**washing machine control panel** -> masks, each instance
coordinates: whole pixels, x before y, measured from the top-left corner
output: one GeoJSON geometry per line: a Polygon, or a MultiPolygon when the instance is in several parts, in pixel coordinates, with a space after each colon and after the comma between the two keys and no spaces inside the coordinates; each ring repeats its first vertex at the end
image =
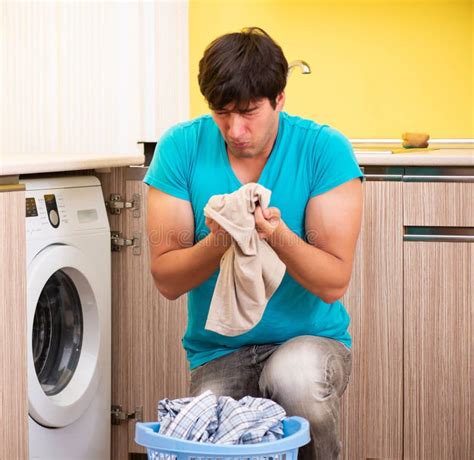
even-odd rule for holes
{"type": "Polygon", "coordinates": [[[36,238],[57,237],[73,233],[86,231],[109,230],[108,218],[101,188],[96,186],[87,186],[79,188],[70,187],[58,189],[48,188],[26,191],[26,232],[28,237],[36,238]]]}
{"type": "Polygon", "coordinates": [[[60,225],[68,223],[68,214],[66,210],[61,192],[57,193],[42,193],[40,194],[36,193],[35,196],[26,196],[27,233],[36,233],[45,228],[52,228],[56,229],[60,227],[60,225]]]}

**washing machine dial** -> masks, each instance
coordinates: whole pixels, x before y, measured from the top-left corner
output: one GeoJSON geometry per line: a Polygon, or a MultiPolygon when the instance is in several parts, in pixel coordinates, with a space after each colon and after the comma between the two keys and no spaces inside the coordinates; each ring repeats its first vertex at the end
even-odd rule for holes
{"type": "Polygon", "coordinates": [[[49,213],[49,219],[52,226],[56,228],[59,224],[59,217],[58,213],[54,210],[51,210],[49,213]]]}
{"type": "Polygon", "coordinates": [[[48,218],[51,225],[55,228],[59,227],[60,222],[57,204],[55,195],[53,194],[49,194],[44,196],[44,198],[46,206],[48,218]]]}

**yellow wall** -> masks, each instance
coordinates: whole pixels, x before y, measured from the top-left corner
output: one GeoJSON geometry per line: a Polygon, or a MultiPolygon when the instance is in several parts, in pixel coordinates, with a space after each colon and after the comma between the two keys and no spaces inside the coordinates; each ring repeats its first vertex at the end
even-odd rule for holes
{"type": "Polygon", "coordinates": [[[246,26],[258,26],[264,28],[282,47],[288,60],[303,59],[309,63],[313,71],[311,75],[302,75],[296,69],[288,81],[286,111],[337,127],[349,137],[399,137],[404,131],[422,131],[430,133],[432,138],[457,137],[474,137],[474,64],[473,60],[474,36],[474,0],[441,1],[339,0],[328,1],[252,0],[189,0],[191,107],[191,116],[209,112],[197,85],[198,63],[207,44],[221,34],[237,31],[246,26]]]}

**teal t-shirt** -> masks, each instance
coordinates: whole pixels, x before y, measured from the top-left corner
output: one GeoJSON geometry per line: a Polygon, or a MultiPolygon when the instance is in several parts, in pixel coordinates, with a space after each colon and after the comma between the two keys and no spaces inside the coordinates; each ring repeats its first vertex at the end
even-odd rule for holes
{"type": "MultiPolygon", "coordinates": [[[[348,140],[333,128],[281,112],[276,142],[257,183],[272,191],[270,206],[280,208],[282,218],[288,227],[301,238],[305,237],[305,209],[310,198],[328,191],[352,179],[363,176],[348,140]]],[[[243,346],[272,343],[279,344],[299,335],[311,335],[329,337],[351,346],[351,339],[348,329],[350,318],[341,302],[327,304],[299,284],[287,273],[267,305],[261,320],[252,330],[235,337],[228,337],[204,329],[219,269],[209,279],[188,293],[188,325],[182,341],[192,369],[214,359],[232,352],[243,346]]],[[[157,144],[152,162],[144,179],[145,183],[175,197],[190,201],[195,219],[195,243],[210,233],[205,224],[203,209],[210,197],[217,194],[232,193],[243,185],[233,172],[228,157],[224,140],[211,116],[207,115],[175,126],[167,131],[157,144]]]]}

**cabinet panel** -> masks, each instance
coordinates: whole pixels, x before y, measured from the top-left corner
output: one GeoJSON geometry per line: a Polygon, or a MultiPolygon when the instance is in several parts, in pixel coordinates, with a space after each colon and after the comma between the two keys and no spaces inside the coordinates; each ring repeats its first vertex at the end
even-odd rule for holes
{"type": "Polygon", "coordinates": [[[434,182],[408,183],[404,183],[404,217],[403,224],[413,226],[454,226],[467,227],[474,226],[474,183],[442,183],[434,182]]]}
{"type": "Polygon", "coordinates": [[[353,367],[351,380],[342,401],[341,420],[341,433],[344,459],[387,458],[402,458],[403,408],[402,364],[403,354],[403,279],[402,182],[367,181],[364,185],[364,214],[350,286],[342,301],[351,315],[351,332],[353,339],[353,367]]]}
{"type": "MultiPolygon", "coordinates": [[[[124,410],[133,411],[138,405],[143,407],[142,420],[147,421],[157,420],[157,402],[164,397],[176,398],[188,395],[189,370],[181,340],[186,324],[186,295],[175,301],[170,301],[160,295],[154,284],[149,267],[149,252],[146,237],[146,198],[147,186],[141,181],[145,170],[140,168],[115,168],[109,173],[99,174],[105,199],[109,200],[110,194],[120,194],[122,198],[131,201],[134,194],[140,194],[140,216],[134,217],[134,210],[123,210],[120,215],[109,215],[109,219],[111,230],[120,231],[123,237],[132,238],[139,235],[141,239],[141,250],[139,255],[134,255],[133,248],[124,248],[119,252],[112,252],[112,404],[120,404],[124,410]]],[[[144,453],[144,449],[134,443],[135,423],[131,422],[112,426],[112,459],[117,460],[128,460],[129,452],[144,453]]]]}
{"type": "Polygon", "coordinates": [[[135,2],[6,2],[6,14],[8,18],[3,24],[2,37],[5,41],[2,71],[6,72],[1,111],[4,110],[5,134],[0,141],[0,150],[10,154],[61,155],[112,154],[128,154],[136,152],[136,143],[140,137],[141,111],[140,76],[142,60],[140,4],[135,2]]]}
{"type": "Polygon", "coordinates": [[[24,191],[8,192],[2,192],[0,188],[0,347],[0,459],[28,459],[28,408],[27,385],[27,346],[26,275],[25,216],[25,195],[24,191]]]}
{"type": "MultiPolygon", "coordinates": [[[[111,398],[112,404],[118,404],[127,410],[129,381],[128,383],[129,361],[128,353],[130,340],[129,325],[129,317],[130,313],[126,305],[125,293],[128,288],[124,262],[126,253],[122,252],[113,252],[111,257],[112,277],[112,338],[111,342],[112,354],[112,379],[111,398]]],[[[110,198],[110,194],[118,194],[125,196],[125,178],[126,168],[113,168],[110,173],[97,174],[101,182],[104,198],[107,202],[110,198]]],[[[120,425],[112,425],[111,434],[111,459],[116,460],[128,460],[128,425],[125,423],[120,425]]],[[[110,229],[123,233],[125,228],[124,215],[109,215],[110,229]]]]}
{"type": "MultiPolygon", "coordinates": [[[[134,255],[132,248],[124,251],[128,290],[124,291],[125,299],[125,307],[129,312],[129,350],[128,354],[129,364],[129,407],[143,406],[143,420],[149,421],[157,419],[157,405],[159,400],[166,397],[171,399],[188,396],[189,370],[181,340],[185,330],[187,318],[187,296],[185,295],[174,301],[167,300],[157,290],[150,272],[149,255],[149,247],[146,237],[146,195],[148,187],[140,180],[126,181],[126,196],[128,200],[135,194],[141,194],[141,214],[139,218],[133,217],[133,212],[126,213],[125,233],[128,237],[141,236],[141,255],[134,255]]],[[[135,428],[134,424],[129,424],[129,452],[146,452],[134,443],[135,428]]]]}
{"type": "Polygon", "coordinates": [[[188,29],[187,2],[102,1],[62,2],[9,2],[0,2],[1,40],[0,67],[2,71],[2,83],[0,87],[0,116],[2,120],[0,140],[0,152],[28,157],[50,156],[131,155],[136,153],[138,140],[156,140],[170,125],[187,119],[189,110],[188,29]]]}
{"type": "Polygon", "coordinates": [[[404,252],[404,304],[405,312],[404,347],[405,415],[404,438],[404,458],[412,460],[433,459],[444,460],[472,458],[473,443],[471,422],[473,411],[472,383],[473,379],[473,344],[472,335],[473,325],[474,243],[419,242],[406,242],[404,252]]]}

